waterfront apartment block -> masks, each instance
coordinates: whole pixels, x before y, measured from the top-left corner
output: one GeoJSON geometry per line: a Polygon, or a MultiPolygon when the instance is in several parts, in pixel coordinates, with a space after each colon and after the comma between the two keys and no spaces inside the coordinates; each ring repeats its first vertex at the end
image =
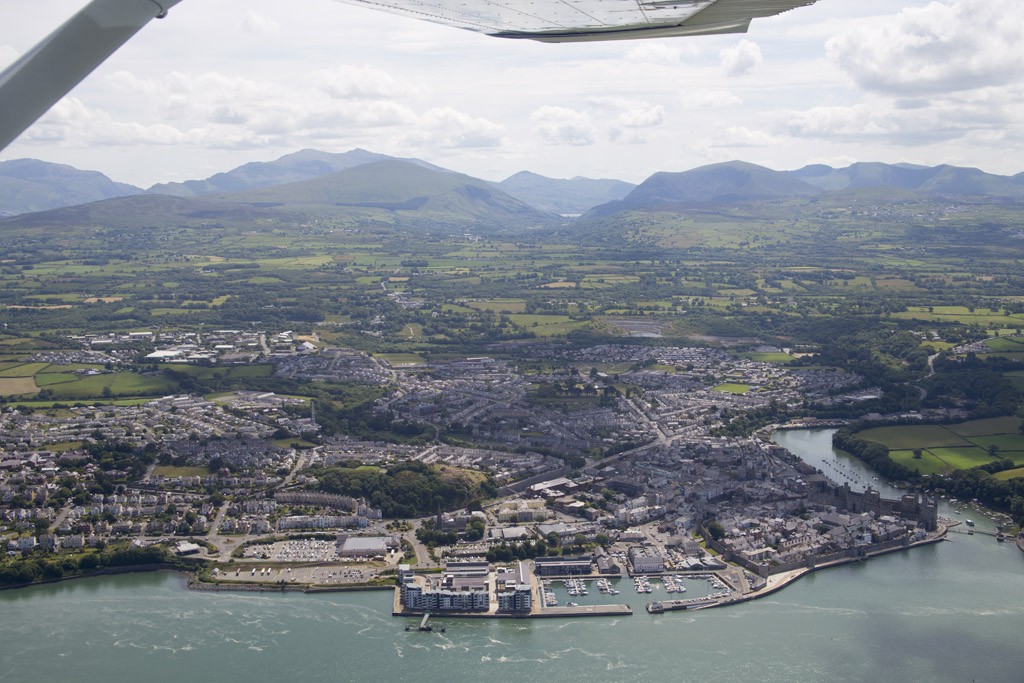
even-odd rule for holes
{"type": "Polygon", "coordinates": [[[408,565],[401,565],[399,569],[400,595],[401,604],[407,609],[419,611],[430,611],[487,612],[490,608],[490,594],[487,568],[487,563],[453,563],[438,579],[413,575],[408,565]]]}
{"type": "Polygon", "coordinates": [[[533,586],[527,563],[520,561],[513,572],[500,575],[496,581],[496,594],[499,612],[510,612],[529,613],[533,606],[533,586]]]}

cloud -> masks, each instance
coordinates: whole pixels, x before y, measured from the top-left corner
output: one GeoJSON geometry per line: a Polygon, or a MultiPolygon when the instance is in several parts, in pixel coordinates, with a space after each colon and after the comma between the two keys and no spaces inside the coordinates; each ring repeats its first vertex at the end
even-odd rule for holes
{"type": "Polygon", "coordinates": [[[763,57],[760,48],[757,44],[743,38],[736,46],[722,49],[719,54],[722,67],[727,76],[732,77],[742,76],[750,74],[754,68],[763,62],[763,57]]]}
{"type": "Polygon", "coordinates": [[[661,105],[647,105],[649,106],[631,108],[623,112],[617,117],[613,123],[616,127],[633,128],[644,128],[658,126],[662,124],[664,120],[664,107],[661,105]]]}
{"type": "Polygon", "coordinates": [[[782,144],[783,140],[764,131],[751,129],[744,126],[732,126],[725,129],[724,132],[715,136],[714,147],[759,147],[774,146],[782,144]]]}
{"type": "Polygon", "coordinates": [[[926,107],[913,100],[890,101],[877,98],[848,106],[821,106],[802,111],[782,113],[776,127],[777,131],[801,138],[823,139],[851,143],[883,142],[892,144],[916,146],[965,139],[990,142],[1014,136],[1019,129],[1019,121],[1024,119],[1024,92],[992,88],[962,96],[933,101],[926,107]]]}
{"type": "Polygon", "coordinates": [[[647,66],[668,66],[677,65],[691,61],[699,56],[699,49],[694,41],[682,41],[673,43],[647,40],[638,42],[627,50],[623,57],[626,62],[647,66]]]}
{"type": "Polygon", "coordinates": [[[248,33],[267,34],[277,34],[280,30],[280,25],[274,20],[256,13],[248,9],[240,25],[243,31],[248,33]]]}
{"type": "Polygon", "coordinates": [[[76,146],[166,145],[186,143],[189,136],[172,126],[164,124],[145,125],[116,121],[107,113],[87,106],[75,97],[66,97],[59,101],[42,120],[22,134],[24,141],[36,143],[65,144],[76,146]]]}
{"type": "Polygon", "coordinates": [[[684,107],[690,109],[704,109],[740,106],[743,102],[742,98],[730,91],[722,90],[694,90],[692,91],[683,91],[679,97],[684,107]]]}
{"type": "Polygon", "coordinates": [[[611,124],[616,127],[637,128],[650,127],[660,125],[664,120],[664,106],[644,101],[605,96],[588,97],[587,106],[603,114],[616,116],[611,124]]]}
{"type": "Polygon", "coordinates": [[[315,84],[331,97],[339,99],[355,98],[360,99],[384,99],[404,96],[412,90],[411,86],[398,82],[387,72],[367,66],[339,65],[328,69],[314,71],[311,76],[315,84]]]}
{"type": "Polygon", "coordinates": [[[504,138],[505,128],[486,119],[473,117],[463,112],[447,107],[428,109],[415,123],[415,131],[401,138],[402,146],[412,146],[419,149],[473,149],[502,147],[505,143],[504,138]]]}
{"type": "Polygon", "coordinates": [[[594,144],[596,136],[595,128],[589,116],[585,113],[571,109],[546,105],[536,109],[529,118],[534,125],[534,129],[546,144],[553,145],[585,146],[594,144]]]}
{"type": "Polygon", "coordinates": [[[923,7],[905,9],[896,16],[861,24],[827,41],[827,51],[830,59],[858,85],[865,90],[902,96],[941,94],[1020,82],[1024,75],[1024,3],[1019,0],[952,0],[945,3],[933,2],[923,7]]]}

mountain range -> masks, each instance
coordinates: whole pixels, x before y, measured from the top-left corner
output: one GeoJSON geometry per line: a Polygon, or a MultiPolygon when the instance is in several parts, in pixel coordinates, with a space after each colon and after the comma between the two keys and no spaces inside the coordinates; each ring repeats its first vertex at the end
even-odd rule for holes
{"type": "Polygon", "coordinates": [[[794,171],[776,171],[746,162],[734,161],[710,165],[679,173],[660,172],[653,175],[638,186],[624,198],[595,207],[585,215],[589,217],[602,217],[625,211],[648,210],[668,210],[699,204],[704,205],[758,200],[816,196],[824,193],[877,188],[921,195],[961,195],[1024,198],[1024,173],[1013,176],[1000,176],[986,173],[977,169],[948,166],[926,167],[900,164],[858,163],[839,169],[824,165],[810,165],[794,171]]]}
{"type": "Polygon", "coordinates": [[[499,182],[482,181],[417,159],[404,159],[357,149],[338,154],[307,149],[267,162],[253,162],[206,179],[155,185],[147,190],[115,182],[100,173],[29,159],[0,162],[0,217],[59,208],[104,200],[115,201],[114,206],[59,214],[64,217],[117,213],[116,198],[150,195],[202,201],[196,204],[174,203],[176,215],[209,215],[214,205],[244,207],[367,218],[387,214],[390,223],[427,219],[452,226],[477,222],[492,226],[516,227],[558,220],[556,214],[604,217],[623,211],[670,210],[687,206],[813,196],[831,192],[881,188],[913,194],[970,195],[1024,199],[1024,173],[1003,177],[976,169],[945,165],[929,167],[906,164],[856,163],[842,169],[819,164],[783,172],[740,161],[709,165],[683,172],[658,172],[637,186],[619,180],[582,178],[552,179],[525,170],[499,182]]]}
{"type": "Polygon", "coordinates": [[[103,199],[141,194],[144,190],[127,184],[115,182],[100,172],[79,170],[70,166],[29,159],[18,159],[0,162],[0,217],[86,203],[103,199]]]}

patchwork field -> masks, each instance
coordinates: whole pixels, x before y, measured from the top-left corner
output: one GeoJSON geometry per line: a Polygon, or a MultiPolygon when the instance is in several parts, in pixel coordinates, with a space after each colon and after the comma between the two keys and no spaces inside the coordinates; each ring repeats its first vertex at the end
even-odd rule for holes
{"type": "Polygon", "coordinates": [[[866,430],[858,433],[863,438],[880,443],[890,448],[890,456],[894,461],[925,474],[933,474],[974,467],[999,459],[1007,458],[1024,465],[1024,434],[1018,432],[1023,418],[1003,417],[973,421],[952,425],[918,425],[885,427],[866,430]],[[922,458],[914,458],[914,449],[922,450],[922,458]]]}
{"type": "Polygon", "coordinates": [[[880,443],[891,449],[904,449],[942,447],[964,447],[971,446],[970,442],[945,427],[938,425],[912,425],[910,426],[900,426],[882,427],[863,431],[859,433],[862,438],[880,443]]]}

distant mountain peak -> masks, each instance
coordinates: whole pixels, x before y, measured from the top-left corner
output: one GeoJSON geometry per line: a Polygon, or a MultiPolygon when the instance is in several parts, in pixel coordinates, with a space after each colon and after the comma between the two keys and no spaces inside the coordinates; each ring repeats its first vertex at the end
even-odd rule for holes
{"type": "Polygon", "coordinates": [[[115,182],[99,171],[80,170],[68,165],[26,158],[0,162],[0,217],[52,209],[117,197],[139,194],[142,190],[131,185],[115,182]]]}
{"type": "Polygon", "coordinates": [[[494,185],[516,198],[543,211],[564,215],[582,214],[597,205],[626,196],[636,186],[623,181],[608,179],[594,179],[577,176],[571,179],[553,179],[531,171],[523,170],[494,185]]]}
{"type": "MultiPolygon", "coordinates": [[[[266,162],[250,162],[226,172],[216,174],[206,179],[154,185],[146,191],[155,194],[166,194],[185,197],[240,192],[307,180],[338,171],[378,161],[397,158],[358,148],[344,152],[336,153],[306,148],[266,162]]],[[[437,170],[446,170],[417,159],[406,159],[408,162],[437,170]]]]}

